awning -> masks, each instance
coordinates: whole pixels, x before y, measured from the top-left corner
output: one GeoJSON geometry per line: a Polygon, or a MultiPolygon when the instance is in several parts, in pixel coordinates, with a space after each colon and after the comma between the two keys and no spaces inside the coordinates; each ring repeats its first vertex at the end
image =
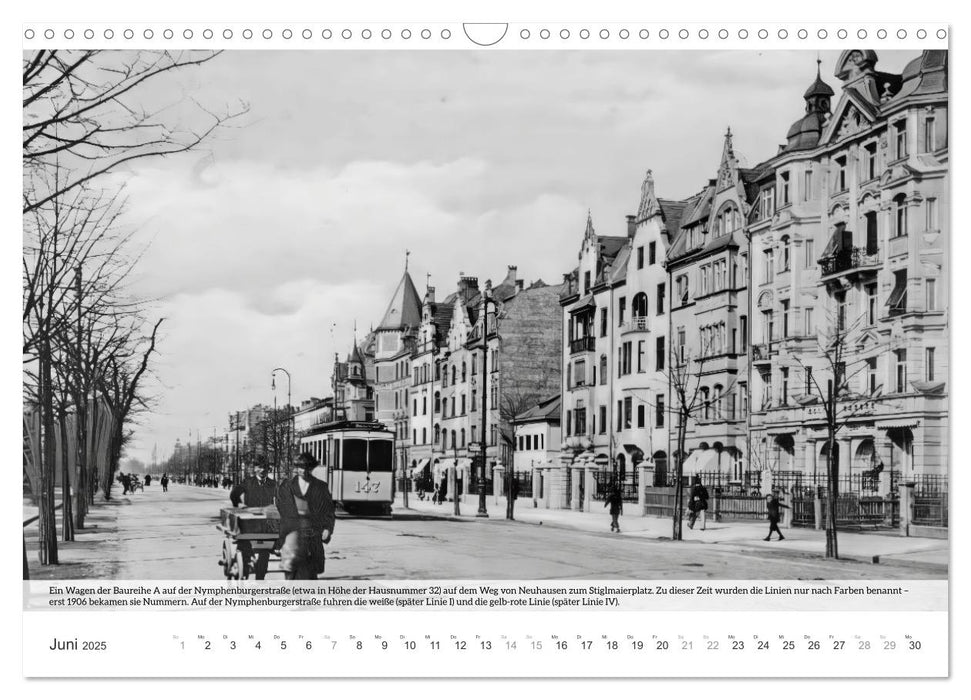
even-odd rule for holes
{"type": "Polygon", "coordinates": [[[576,313],[591,307],[595,307],[596,305],[593,295],[589,294],[568,309],[569,313],[576,313]]]}
{"type": "Polygon", "coordinates": [[[833,255],[843,248],[843,242],[845,227],[845,223],[841,222],[835,225],[833,233],[829,241],[821,254],[820,259],[829,257],[833,255]]]}
{"type": "MultiPolygon", "coordinates": [[[[688,457],[684,464],[683,473],[689,474],[707,471],[719,471],[719,452],[713,449],[701,450],[699,449],[692,452],[688,457]]],[[[726,463],[730,458],[726,450],[722,450],[722,454],[726,463]]]]}
{"type": "Polygon", "coordinates": [[[900,419],[880,420],[875,421],[875,427],[879,429],[912,428],[915,428],[919,426],[919,421],[915,418],[898,418],[900,419]]]}
{"type": "Polygon", "coordinates": [[[410,470],[412,474],[419,472],[423,470],[425,466],[427,466],[430,461],[429,457],[417,460],[416,466],[415,466],[410,470]]]}
{"type": "Polygon", "coordinates": [[[767,434],[774,436],[789,435],[793,435],[797,433],[797,427],[788,427],[781,426],[777,427],[771,427],[766,430],[767,434]]]}

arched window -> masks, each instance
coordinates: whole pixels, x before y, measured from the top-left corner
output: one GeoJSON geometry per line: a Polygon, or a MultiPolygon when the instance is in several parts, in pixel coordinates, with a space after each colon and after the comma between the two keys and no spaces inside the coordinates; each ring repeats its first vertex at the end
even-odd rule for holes
{"type": "MultiPolygon", "coordinates": [[[[441,409],[441,399],[440,392],[436,391],[434,395],[434,413],[436,414],[440,413],[441,409]]],[[[437,443],[437,438],[436,441],[437,443]]]]}
{"type": "Polygon", "coordinates": [[[464,448],[466,445],[466,433],[465,428],[461,428],[460,433],[461,441],[460,446],[464,448]]]}
{"type": "Polygon", "coordinates": [[[451,442],[454,450],[457,446],[457,435],[456,430],[453,429],[451,432],[451,442]]]}
{"type": "Polygon", "coordinates": [[[710,393],[708,387],[701,387],[700,394],[702,401],[702,419],[707,421],[711,419],[711,408],[710,393]]]}
{"type": "Polygon", "coordinates": [[[713,392],[713,418],[716,420],[720,420],[722,416],[722,404],[721,406],[723,387],[720,385],[715,385],[713,392]]]}
{"type": "Polygon", "coordinates": [[[648,299],[646,293],[640,292],[634,296],[632,307],[632,317],[646,317],[648,314],[648,299]]]}
{"type": "Polygon", "coordinates": [[[600,357],[599,371],[600,373],[600,384],[606,384],[607,380],[607,357],[604,353],[600,357]]]}
{"type": "Polygon", "coordinates": [[[434,428],[434,441],[437,445],[440,440],[441,434],[440,425],[435,423],[434,428]]]}
{"type": "Polygon", "coordinates": [[[780,241],[782,271],[786,271],[790,270],[790,238],[787,236],[783,236],[780,241]]]}
{"type": "Polygon", "coordinates": [[[456,381],[456,367],[453,365],[451,368],[451,384],[455,385],[456,381]]]}
{"type": "Polygon", "coordinates": [[[463,361],[462,365],[461,366],[461,378],[462,382],[466,382],[467,378],[467,366],[466,362],[463,361]]]}
{"type": "Polygon", "coordinates": [[[421,444],[427,444],[427,428],[422,428],[422,440],[421,444]]]}

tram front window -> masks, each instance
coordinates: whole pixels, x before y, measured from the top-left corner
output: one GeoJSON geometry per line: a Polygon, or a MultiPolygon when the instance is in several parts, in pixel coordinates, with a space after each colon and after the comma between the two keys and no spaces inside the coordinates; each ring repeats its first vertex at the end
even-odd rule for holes
{"type": "Polygon", "coordinates": [[[393,468],[393,442],[389,440],[374,440],[369,443],[369,463],[371,471],[378,471],[391,472],[393,468]]]}
{"type": "Polygon", "coordinates": [[[348,470],[356,470],[365,471],[367,468],[367,454],[368,444],[366,440],[360,439],[345,439],[343,442],[343,469],[348,470]]]}

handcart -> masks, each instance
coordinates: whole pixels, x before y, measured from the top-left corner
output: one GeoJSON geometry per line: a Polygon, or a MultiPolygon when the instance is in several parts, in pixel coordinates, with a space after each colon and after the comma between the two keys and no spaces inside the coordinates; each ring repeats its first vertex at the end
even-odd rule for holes
{"type": "Polygon", "coordinates": [[[224,508],[220,510],[220,524],[216,526],[224,535],[220,563],[227,580],[245,580],[253,573],[257,553],[265,551],[274,553],[279,533],[280,519],[276,506],[256,507],[224,508]]]}

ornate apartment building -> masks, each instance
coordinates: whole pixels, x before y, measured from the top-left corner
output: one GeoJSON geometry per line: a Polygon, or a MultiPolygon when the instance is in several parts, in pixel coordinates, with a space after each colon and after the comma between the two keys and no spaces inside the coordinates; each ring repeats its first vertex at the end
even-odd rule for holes
{"type": "Polygon", "coordinates": [[[875,52],[854,50],[841,54],[834,74],[841,84],[838,94],[818,76],[805,94],[805,114],[789,130],[786,143],[760,174],[758,200],[749,217],[752,263],[752,459],[762,468],[808,474],[825,472],[829,451],[823,403],[828,391],[837,391],[841,425],[835,448],[842,474],[946,474],[948,347],[948,214],[949,205],[947,52],[927,51],[909,63],[900,75],[878,71],[875,52]]]}

